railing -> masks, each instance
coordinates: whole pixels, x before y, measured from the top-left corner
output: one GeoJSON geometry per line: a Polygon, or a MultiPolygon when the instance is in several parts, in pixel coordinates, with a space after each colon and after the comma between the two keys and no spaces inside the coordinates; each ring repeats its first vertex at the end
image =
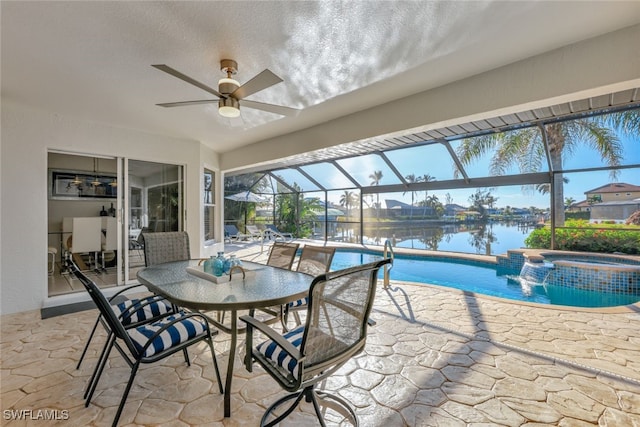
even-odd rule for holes
{"type": "Polygon", "coordinates": [[[386,240],[384,244],[383,253],[383,257],[391,259],[391,263],[384,265],[383,288],[386,289],[389,287],[389,272],[393,267],[394,259],[395,257],[392,245],[390,240],[386,240]]]}

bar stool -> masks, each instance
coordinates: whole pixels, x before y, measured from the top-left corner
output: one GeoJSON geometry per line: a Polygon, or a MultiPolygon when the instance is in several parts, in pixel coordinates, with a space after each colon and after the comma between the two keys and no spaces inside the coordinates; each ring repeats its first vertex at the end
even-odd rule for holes
{"type": "Polygon", "coordinates": [[[49,268],[48,267],[48,272],[49,276],[53,275],[55,271],[55,263],[58,250],[54,247],[48,247],[48,260],[51,264],[49,268]]]}

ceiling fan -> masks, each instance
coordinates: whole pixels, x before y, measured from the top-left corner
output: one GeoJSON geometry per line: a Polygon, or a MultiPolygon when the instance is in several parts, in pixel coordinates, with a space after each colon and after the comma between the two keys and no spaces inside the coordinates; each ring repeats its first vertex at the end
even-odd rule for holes
{"type": "Polygon", "coordinates": [[[175,107],[202,104],[218,103],[218,111],[221,116],[232,118],[240,116],[240,105],[286,116],[296,114],[299,110],[293,108],[244,99],[255,93],[263,90],[283,81],[283,80],[272,72],[266,69],[242,85],[231,77],[237,73],[237,65],[236,61],[224,58],[221,62],[221,71],[227,74],[226,78],[220,79],[218,83],[218,91],[164,64],[152,65],[154,67],[216,96],[218,99],[198,100],[155,104],[164,107],[175,107]]]}

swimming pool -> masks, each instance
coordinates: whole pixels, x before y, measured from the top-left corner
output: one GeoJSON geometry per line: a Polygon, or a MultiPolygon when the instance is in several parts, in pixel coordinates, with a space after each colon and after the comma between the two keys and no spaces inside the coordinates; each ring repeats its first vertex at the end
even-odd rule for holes
{"type": "MultiPolygon", "coordinates": [[[[390,280],[406,281],[439,285],[481,294],[522,301],[545,304],[584,307],[607,307],[631,304],[640,301],[640,295],[625,295],[601,292],[595,292],[550,285],[534,284],[521,280],[518,276],[498,275],[495,264],[454,258],[443,258],[396,254],[393,268],[390,272],[390,280]]],[[[349,250],[337,249],[330,269],[336,270],[381,259],[381,253],[364,250],[349,250]]]]}

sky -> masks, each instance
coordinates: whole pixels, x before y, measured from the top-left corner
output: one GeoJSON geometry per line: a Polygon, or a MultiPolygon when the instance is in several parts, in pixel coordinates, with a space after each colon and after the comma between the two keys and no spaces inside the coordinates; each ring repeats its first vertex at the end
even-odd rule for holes
{"type": "MultiPolygon", "coordinates": [[[[456,179],[454,175],[454,163],[446,147],[440,143],[420,146],[411,146],[397,150],[386,151],[385,154],[404,178],[410,175],[421,177],[426,174],[440,181],[456,179]]],[[[612,182],[622,182],[640,186],[640,136],[633,138],[621,138],[623,154],[622,164],[637,166],[631,169],[619,169],[615,178],[605,171],[595,172],[570,172],[563,175],[569,180],[564,186],[564,198],[573,198],[576,202],[585,200],[585,192],[612,182]]],[[[402,184],[400,180],[378,154],[369,154],[336,161],[344,169],[362,186],[372,185],[371,175],[377,170],[383,173],[378,185],[402,184]]],[[[495,207],[527,207],[534,206],[542,209],[550,207],[549,195],[544,195],[536,191],[533,187],[508,186],[487,189],[498,199],[495,207]]],[[[327,188],[342,188],[342,190],[328,192],[329,201],[337,205],[346,188],[353,188],[354,184],[347,178],[332,163],[320,163],[301,167],[321,185],[327,188]]],[[[584,144],[579,144],[573,153],[564,153],[564,170],[591,168],[606,167],[599,153],[584,144]]],[[[287,182],[299,185],[305,192],[305,197],[317,197],[324,199],[324,192],[310,192],[319,188],[295,169],[284,169],[274,172],[287,182]]],[[[443,204],[447,199],[447,193],[451,196],[452,202],[464,206],[469,206],[469,196],[477,190],[471,189],[439,190],[427,193],[436,195],[443,204]]],[[[490,153],[464,168],[471,179],[489,176],[490,153]]],[[[391,199],[411,204],[411,192],[380,194],[380,200],[391,199]]],[[[516,175],[520,173],[516,164],[506,170],[505,175],[516,175]]],[[[414,204],[425,198],[425,191],[414,193],[414,204]]],[[[545,173],[549,169],[545,161],[539,170],[545,173]]],[[[461,141],[454,141],[451,144],[454,151],[461,141]]]]}

